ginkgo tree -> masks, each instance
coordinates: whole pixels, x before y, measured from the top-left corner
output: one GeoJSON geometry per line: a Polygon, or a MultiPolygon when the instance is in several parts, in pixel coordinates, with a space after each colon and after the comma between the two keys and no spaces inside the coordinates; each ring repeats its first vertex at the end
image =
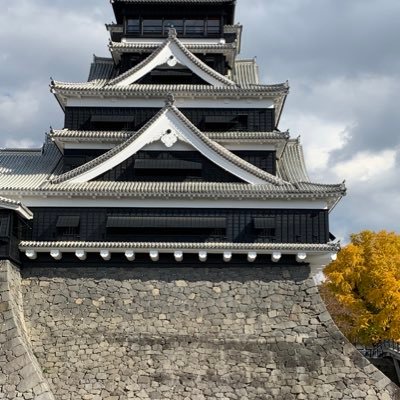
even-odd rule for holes
{"type": "Polygon", "coordinates": [[[322,294],[328,303],[328,307],[339,326],[343,326],[346,335],[353,341],[357,341],[364,344],[375,344],[387,339],[400,340],[400,235],[384,231],[378,232],[364,231],[351,236],[351,243],[341,250],[336,261],[331,264],[324,270],[327,280],[322,290],[322,294]]]}

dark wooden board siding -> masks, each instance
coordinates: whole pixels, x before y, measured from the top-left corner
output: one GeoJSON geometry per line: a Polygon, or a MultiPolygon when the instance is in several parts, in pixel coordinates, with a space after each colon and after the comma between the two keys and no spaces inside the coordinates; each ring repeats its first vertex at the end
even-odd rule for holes
{"type": "MultiPolygon", "coordinates": [[[[329,237],[328,214],[326,210],[291,210],[209,209],[153,209],[139,208],[135,209],[117,208],[32,208],[35,216],[32,225],[32,229],[24,232],[25,239],[50,241],[64,239],[58,236],[56,225],[59,216],[80,216],[80,225],[79,234],[70,240],[99,241],[113,240],[107,234],[106,224],[108,215],[118,215],[142,217],[173,217],[178,219],[182,217],[189,217],[226,218],[226,232],[220,240],[228,242],[266,242],[289,243],[328,243],[329,237]],[[261,232],[254,227],[254,218],[265,218],[270,217],[275,218],[275,236],[268,238],[262,237],[261,232]]],[[[143,241],[139,231],[127,237],[123,241],[143,241]]],[[[162,239],[156,234],[151,237],[146,237],[146,241],[168,241],[166,238],[162,239]]],[[[188,241],[184,234],[177,239],[175,234],[174,240],[188,241]]]]}
{"type": "Polygon", "coordinates": [[[14,261],[18,263],[20,260],[20,254],[18,248],[19,239],[24,235],[31,234],[27,231],[28,227],[26,221],[21,218],[16,212],[9,210],[0,210],[0,259],[8,259],[14,261]]]}
{"type": "MultiPolygon", "coordinates": [[[[239,116],[247,115],[247,126],[242,126],[240,123],[227,129],[223,124],[219,130],[217,126],[215,130],[228,131],[273,131],[275,124],[275,113],[274,109],[244,109],[226,108],[222,109],[216,108],[181,108],[180,111],[197,127],[202,130],[207,130],[205,123],[205,117],[210,116],[223,116],[235,118],[239,116]]],[[[91,130],[95,129],[106,130],[113,129],[109,124],[104,124],[104,129],[98,126],[94,126],[91,117],[95,115],[108,116],[129,116],[133,117],[134,122],[128,126],[124,127],[125,129],[138,130],[160,110],[159,108],[142,108],[98,107],[66,107],[65,114],[65,128],[73,130],[91,130]]]]}
{"type": "MultiPolygon", "coordinates": [[[[198,152],[180,151],[141,151],[136,154],[109,171],[94,179],[100,181],[152,181],[156,180],[165,182],[172,181],[227,182],[243,182],[239,178],[223,169],[198,152]],[[143,171],[135,169],[135,160],[165,160],[188,161],[201,164],[202,168],[193,175],[193,171],[188,170],[172,171],[164,169],[158,170],[157,175],[144,175],[143,171]]],[[[276,151],[235,151],[234,153],[245,160],[263,170],[273,175],[276,175],[276,151]]],[[[83,150],[75,149],[73,150],[65,150],[65,154],[63,160],[64,165],[63,172],[67,172],[84,164],[104,154],[105,150],[83,150]]]]}
{"type": "MultiPolygon", "coordinates": [[[[196,54],[196,58],[197,57],[204,62],[209,66],[222,75],[227,75],[228,69],[226,58],[223,54],[196,54]]],[[[127,71],[131,68],[137,65],[153,53],[125,53],[121,55],[121,60],[118,66],[118,75],[119,75],[127,71]]]]}

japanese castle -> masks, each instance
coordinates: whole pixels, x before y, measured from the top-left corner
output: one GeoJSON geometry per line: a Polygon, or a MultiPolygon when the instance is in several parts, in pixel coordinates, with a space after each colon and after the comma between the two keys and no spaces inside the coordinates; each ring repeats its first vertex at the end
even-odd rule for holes
{"type": "Polygon", "coordinates": [[[65,115],[64,128],[50,130],[42,149],[6,149],[0,151],[0,258],[12,260],[22,266],[95,266],[101,264],[120,266],[136,265],[193,266],[263,265],[308,263],[312,266],[321,266],[335,259],[339,247],[329,229],[329,213],[346,193],[345,184],[322,184],[311,182],[307,174],[301,144],[278,128],[289,88],[287,83],[260,84],[258,65],[254,59],[240,59],[242,26],[234,22],[235,0],[111,0],[116,22],[105,26],[110,34],[110,57],[94,57],[87,82],[73,83],[51,80],[51,90],[65,115]]]}

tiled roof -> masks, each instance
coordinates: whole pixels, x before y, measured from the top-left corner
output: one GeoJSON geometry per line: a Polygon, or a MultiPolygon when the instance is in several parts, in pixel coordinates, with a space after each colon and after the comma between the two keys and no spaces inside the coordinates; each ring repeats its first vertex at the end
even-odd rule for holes
{"type": "Polygon", "coordinates": [[[275,114],[276,124],[278,124],[289,89],[288,82],[271,85],[247,84],[241,83],[241,87],[232,86],[220,87],[216,87],[209,85],[198,85],[178,84],[174,85],[156,84],[133,84],[121,86],[116,86],[108,85],[109,80],[97,70],[91,74],[94,81],[78,83],[74,83],[55,81],[51,82],[52,91],[58,99],[61,104],[66,104],[66,97],[71,96],[109,96],[122,95],[128,97],[160,97],[164,98],[171,93],[179,97],[194,97],[198,98],[217,97],[234,97],[257,98],[261,97],[272,98],[275,104],[275,114]]]}
{"type": "Polygon", "coordinates": [[[47,241],[21,241],[19,247],[21,250],[45,248],[53,249],[97,249],[101,248],[108,249],[139,249],[178,250],[216,250],[259,251],[284,251],[325,252],[337,252],[340,248],[340,244],[336,243],[318,244],[284,243],[225,243],[221,242],[193,243],[171,242],[95,242],[73,241],[45,242],[47,241]]]}
{"type": "MultiPolygon", "coordinates": [[[[202,54],[206,53],[215,54],[221,54],[225,55],[230,65],[233,65],[240,48],[240,42],[225,43],[227,42],[219,43],[212,43],[203,42],[197,43],[184,41],[184,45],[187,50],[195,54],[202,54]]],[[[122,54],[129,53],[150,53],[156,50],[160,45],[160,40],[153,40],[149,39],[142,43],[130,42],[115,42],[111,41],[109,44],[109,49],[115,62],[119,62],[122,54]]]]}
{"type": "Polygon", "coordinates": [[[172,104],[168,104],[152,118],[134,135],[121,144],[115,147],[106,153],[87,163],[73,170],[52,179],[52,183],[59,183],[68,181],[93,169],[109,160],[115,156],[133,143],[146,133],[153,123],[163,116],[166,112],[171,112],[199,139],[207,146],[211,153],[215,153],[222,157],[230,163],[249,173],[265,182],[272,183],[276,185],[280,185],[284,183],[281,179],[270,174],[249,163],[209,138],[192,124],[182,113],[181,111],[172,104]]]}
{"type": "Polygon", "coordinates": [[[304,157],[303,149],[301,145],[298,140],[290,140],[287,144],[281,158],[277,163],[278,171],[278,175],[283,179],[292,182],[308,182],[309,178],[307,172],[304,157]]]}
{"type": "Polygon", "coordinates": [[[259,69],[255,59],[249,60],[236,60],[235,64],[234,73],[233,79],[240,85],[259,84],[259,69]]]}
{"type": "Polygon", "coordinates": [[[180,182],[107,182],[96,181],[76,184],[61,183],[52,185],[48,180],[58,175],[61,154],[55,145],[49,143],[44,146],[43,151],[28,151],[14,150],[0,151],[0,195],[5,196],[29,195],[38,196],[71,196],[82,197],[86,196],[109,197],[125,197],[142,199],[149,198],[170,198],[205,199],[209,198],[242,199],[331,199],[328,204],[332,205],[347,192],[344,184],[334,185],[315,184],[307,181],[297,182],[297,178],[307,178],[304,170],[300,175],[296,172],[298,167],[304,168],[300,149],[293,144],[287,147],[294,147],[285,154],[286,163],[289,163],[290,167],[285,166],[284,173],[280,167],[277,175],[283,179],[292,182],[281,185],[268,184],[256,185],[236,183],[180,182]]]}
{"type": "Polygon", "coordinates": [[[22,202],[2,197],[0,197],[0,209],[2,208],[9,209],[17,211],[20,215],[27,219],[31,219],[33,218],[33,214],[22,202]]]}
{"type": "Polygon", "coordinates": [[[187,49],[177,38],[175,29],[170,29],[168,37],[160,47],[152,53],[152,54],[137,65],[115,78],[109,81],[107,85],[116,85],[122,82],[126,79],[152,63],[163,51],[173,44],[177,46],[178,50],[177,51],[190,62],[217,81],[225,85],[234,85],[236,84],[226,77],[222,75],[207,65],[187,49]]]}
{"type": "MultiPolygon", "coordinates": [[[[124,53],[145,51],[150,52],[156,50],[160,45],[160,41],[153,41],[149,40],[141,43],[133,42],[115,42],[111,41],[109,44],[109,48],[112,53],[124,53]]],[[[223,53],[224,52],[236,52],[236,43],[186,43],[184,44],[187,49],[188,50],[194,53],[211,52],[223,53]]]]}
{"type": "Polygon", "coordinates": [[[57,184],[47,183],[41,186],[39,191],[54,196],[63,195],[109,197],[115,196],[141,199],[150,198],[193,198],[204,199],[208,198],[245,199],[284,199],[288,198],[295,199],[337,198],[343,196],[346,190],[343,185],[325,185],[306,182],[293,184],[288,183],[283,185],[264,184],[254,185],[243,183],[188,182],[115,182],[91,181],[83,183],[63,183],[57,184]]]}
{"type": "Polygon", "coordinates": [[[328,199],[331,206],[346,193],[345,185],[329,185],[315,184],[307,182],[277,186],[270,184],[256,185],[236,183],[192,182],[113,182],[95,181],[73,184],[64,183],[54,184],[44,182],[36,186],[21,184],[16,178],[13,185],[4,186],[0,176],[0,191],[3,195],[14,196],[18,195],[33,196],[62,197],[66,196],[79,197],[130,198],[143,199],[151,198],[174,199],[222,199],[243,200],[247,199],[258,200],[281,199],[328,199]]]}
{"type": "Polygon", "coordinates": [[[50,133],[49,137],[53,140],[62,141],[76,141],[77,139],[80,141],[97,141],[101,140],[114,141],[124,141],[134,135],[137,132],[131,131],[90,131],[72,130],[65,129],[61,130],[54,130],[50,133]]]}
{"type": "Polygon", "coordinates": [[[235,140],[246,142],[247,141],[266,141],[286,140],[289,138],[289,134],[286,132],[280,132],[276,131],[270,132],[245,132],[238,131],[236,132],[204,132],[209,138],[219,142],[235,140]]]}
{"type": "Polygon", "coordinates": [[[115,68],[113,58],[102,58],[94,56],[94,58],[90,71],[88,79],[89,82],[96,80],[104,80],[112,79],[116,76],[117,72],[115,68]]]}
{"type": "Polygon", "coordinates": [[[25,190],[38,189],[40,186],[56,168],[61,158],[61,154],[55,144],[51,143],[46,143],[42,150],[35,151],[13,150],[4,150],[0,151],[0,193],[9,189],[23,189],[25,190]]]}
{"type": "Polygon", "coordinates": [[[133,96],[155,96],[164,97],[170,93],[180,96],[190,96],[204,97],[215,96],[222,97],[231,96],[260,97],[260,96],[279,99],[285,98],[288,94],[289,88],[287,83],[272,85],[244,85],[241,87],[214,87],[210,85],[197,85],[179,84],[175,85],[155,84],[134,84],[123,86],[108,86],[106,81],[99,81],[76,83],[69,83],[57,81],[53,81],[51,87],[55,94],[70,95],[113,95],[117,94],[133,96]]]}
{"type": "MultiPolygon", "coordinates": [[[[143,199],[150,198],[168,198],[205,199],[210,198],[239,199],[331,199],[328,204],[332,205],[347,192],[344,184],[334,185],[326,185],[307,182],[296,182],[280,185],[267,184],[257,185],[234,183],[178,182],[107,182],[95,181],[78,184],[51,184],[47,181],[55,176],[58,172],[61,155],[54,144],[45,144],[43,152],[21,151],[0,151],[0,192],[2,196],[32,195],[37,196],[71,196],[82,197],[86,196],[109,197],[123,197],[143,199]]],[[[286,179],[295,178],[294,174],[285,174],[282,178],[286,179]]],[[[295,160],[292,167],[295,168],[295,160]]]]}
{"type": "MultiPolygon", "coordinates": [[[[62,130],[53,130],[49,135],[53,140],[62,142],[67,141],[75,142],[76,140],[90,142],[103,141],[120,142],[124,141],[137,133],[133,131],[81,131],[64,129],[62,130]]],[[[287,140],[290,135],[286,132],[280,132],[276,131],[272,132],[258,132],[236,131],[231,132],[203,132],[207,137],[218,142],[232,141],[247,142],[273,142],[281,140],[287,140]]]]}

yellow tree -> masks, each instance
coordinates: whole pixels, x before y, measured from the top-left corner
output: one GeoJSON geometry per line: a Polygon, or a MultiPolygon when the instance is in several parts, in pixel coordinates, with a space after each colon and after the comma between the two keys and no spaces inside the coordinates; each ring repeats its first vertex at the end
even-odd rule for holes
{"type": "MultiPolygon", "coordinates": [[[[323,290],[323,294],[339,311],[336,316],[339,326],[344,325],[351,341],[356,339],[365,344],[373,344],[387,339],[400,340],[400,235],[383,231],[376,233],[369,231],[365,231],[351,236],[351,243],[341,250],[336,261],[330,264],[325,270],[327,281],[323,290]]],[[[335,310],[332,313],[335,320],[335,310]]]]}

